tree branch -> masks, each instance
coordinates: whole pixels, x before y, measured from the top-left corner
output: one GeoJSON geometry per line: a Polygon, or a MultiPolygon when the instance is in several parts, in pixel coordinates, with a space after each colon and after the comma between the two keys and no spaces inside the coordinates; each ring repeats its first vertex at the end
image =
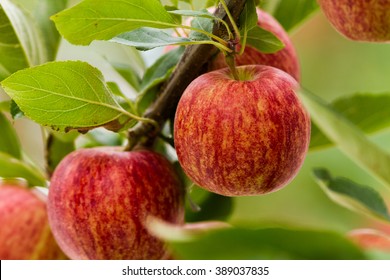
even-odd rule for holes
{"type": "MultiPolygon", "coordinates": [[[[161,94],[157,99],[146,111],[143,117],[155,120],[160,125],[158,130],[151,123],[141,122],[128,131],[129,144],[126,150],[130,150],[139,142],[142,137],[147,137],[149,140],[155,138],[164,124],[169,118],[173,117],[178,103],[184,91],[192,81],[207,70],[205,66],[210,59],[218,50],[213,45],[193,45],[187,47],[175,70],[168,81],[163,85],[161,94]]],[[[226,0],[226,4],[234,19],[237,22],[247,0],[226,0]]],[[[228,38],[228,33],[223,24],[215,22],[212,33],[222,38],[228,38]]],[[[232,27],[224,9],[219,5],[214,14],[228,23],[230,28],[232,27]]]]}

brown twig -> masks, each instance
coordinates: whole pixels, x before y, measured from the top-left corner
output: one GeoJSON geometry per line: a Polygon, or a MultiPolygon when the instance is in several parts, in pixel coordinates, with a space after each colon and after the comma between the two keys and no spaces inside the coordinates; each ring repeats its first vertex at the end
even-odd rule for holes
{"type": "MultiPolygon", "coordinates": [[[[181,96],[186,88],[193,80],[206,71],[205,66],[209,60],[218,50],[213,45],[192,45],[187,47],[175,70],[168,81],[163,85],[161,94],[157,99],[146,111],[143,117],[155,120],[161,129],[166,120],[174,116],[176,108],[181,96]]],[[[135,126],[129,130],[128,135],[129,143],[126,150],[131,150],[139,142],[142,137],[147,137],[149,140],[155,138],[159,132],[152,124],[144,122],[140,122],[135,126]]],[[[237,22],[247,0],[226,0],[226,4],[234,19],[237,22]]],[[[225,39],[228,39],[228,32],[223,24],[216,22],[213,29],[213,34],[225,39]]],[[[231,24],[224,9],[220,5],[213,14],[225,20],[231,28],[231,24]]]]}

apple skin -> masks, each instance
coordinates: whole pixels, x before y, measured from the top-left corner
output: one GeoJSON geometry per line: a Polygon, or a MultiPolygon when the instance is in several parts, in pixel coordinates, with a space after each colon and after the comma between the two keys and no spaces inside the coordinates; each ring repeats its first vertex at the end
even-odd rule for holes
{"type": "MultiPolygon", "coordinates": [[[[264,11],[257,9],[258,19],[258,25],[264,29],[274,34],[280,40],[284,43],[285,47],[278,52],[269,54],[263,53],[254,48],[249,45],[246,46],[243,55],[236,55],[235,61],[237,66],[257,64],[272,66],[282,70],[288,73],[298,81],[300,81],[300,66],[298,56],[290,38],[286,31],[283,28],[276,19],[264,11]]],[[[209,71],[227,67],[223,53],[219,53],[213,61],[209,65],[209,71]]]]}
{"type": "Polygon", "coordinates": [[[221,69],[201,75],[190,84],[182,95],[177,108],[174,125],[174,141],[179,161],[185,172],[196,184],[212,192],[227,196],[250,196],[264,194],[278,190],[290,182],[298,172],[304,160],[308,148],[310,137],[310,118],[295,92],[298,87],[296,80],[283,71],[273,67],[261,65],[248,65],[237,67],[241,81],[234,80],[228,68],[221,69]]]}
{"type": "Polygon", "coordinates": [[[48,205],[49,221],[56,239],[62,249],[72,259],[163,259],[170,256],[163,242],[149,234],[145,227],[145,221],[151,215],[169,222],[178,224],[184,222],[183,189],[181,183],[172,166],[162,155],[148,150],[137,150],[126,152],[113,148],[102,147],[98,148],[81,149],[71,153],[64,158],[54,172],[51,182],[48,205]]]}
{"type": "Polygon", "coordinates": [[[5,181],[0,183],[0,222],[1,226],[0,235],[0,259],[5,260],[29,260],[38,259],[43,260],[68,259],[58,246],[53,236],[49,226],[46,208],[46,196],[35,189],[29,189],[25,186],[5,181]]]}
{"type": "Polygon", "coordinates": [[[349,0],[318,0],[322,10],[326,17],[336,30],[346,37],[355,41],[376,42],[390,42],[390,0],[357,0],[353,1],[349,0]]]}

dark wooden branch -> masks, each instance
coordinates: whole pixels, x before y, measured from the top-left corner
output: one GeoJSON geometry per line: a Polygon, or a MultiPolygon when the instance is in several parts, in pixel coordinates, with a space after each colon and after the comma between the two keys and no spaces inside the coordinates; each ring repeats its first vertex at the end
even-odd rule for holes
{"type": "MultiPolygon", "coordinates": [[[[206,68],[205,66],[210,59],[218,50],[212,45],[193,45],[187,47],[175,70],[168,81],[163,85],[161,94],[157,99],[145,112],[144,117],[155,120],[161,128],[166,121],[174,115],[176,108],[181,96],[188,85],[196,78],[205,72],[206,68]]],[[[151,123],[140,122],[130,130],[128,136],[129,142],[127,150],[130,150],[139,142],[140,138],[145,136],[150,139],[156,137],[159,132],[151,123]]],[[[227,6],[235,21],[238,22],[239,17],[245,5],[246,0],[226,0],[227,6]]],[[[222,38],[227,38],[227,31],[222,24],[215,23],[212,33],[222,38]]],[[[224,19],[231,27],[231,24],[223,8],[220,5],[214,13],[217,17],[224,19]]]]}

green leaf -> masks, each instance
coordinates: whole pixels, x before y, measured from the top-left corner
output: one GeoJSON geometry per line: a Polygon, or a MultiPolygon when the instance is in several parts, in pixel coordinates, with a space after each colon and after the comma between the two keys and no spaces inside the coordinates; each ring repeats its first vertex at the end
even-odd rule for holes
{"type": "Polygon", "coordinates": [[[249,30],[247,37],[247,45],[249,45],[264,53],[273,53],[278,51],[284,48],[284,43],[279,40],[274,34],[258,26],[257,26],[249,30]]]}
{"type": "Polygon", "coordinates": [[[328,196],[333,201],[353,211],[355,211],[390,222],[390,216],[384,200],[378,192],[370,187],[358,184],[346,178],[340,177],[333,178],[326,169],[317,169],[313,171],[317,182],[328,196]]]}
{"type": "Polygon", "coordinates": [[[42,39],[45,42],[46,50],[48,53],[48,60],[54,60],[59,44],[60,40],[60,36],[54,24],[50,19],[50,16],[66,8],[68,0],[13,0],[14,3],[21,6],[25,11],[31,15],[43,35],[42,39]]]}
{"type": "Polygon", "coordinates": [[[163,55],[151,66],[147,69],[142,79],[141,86],[140,86],[142,93],[153,87],[157,85],[165,80],[170,76],[170,72],[172,72],[172,68],[176,66],[184,52],[184,48],[177,48],[163,55]]]}
{"type": "Polygon", "coordinates": [[[66,7],[68,0],[40,0],[35,2],[36,4],[33,11],[32,10],[32,14],[40,29],[43,35],[44,40],[47,52],[48,52],[48,60],[54,60],[59,46],[60,40],[60,36],[54,24],[50,19],[50,16],[62,10],[66,7]]]}
{"type": "MultiPolygon", "coordinates": [[[[191,27],[199,29],[205,31],[209,33],[212,33],[214,22],[213,20],[209,18],[197,17],[191,21],[191,27]]],[[[192,30],[189,35],[189,39],[196,41],[205,41],[210,40],[209,36],[206,35],[202,33],[195,31],[192,30]]]]}
{"type": "Polygon", "coordinates": [[[151,66],[147,69],[143,77],[140,87],[140,94],[137,101],[137,110],[139,114],[142,114],[146,109],[156,98],[159,91],[158,86],[163,82],[169,78],[181,57],[184,51],[184,47],[180,47],[173,50],[167,53],[162,56],[151,66]]]}
{"type": "Polygon", "coordinates": [[[61,35],[71,43],[81,45],[88,45],[94,40],[108,40],[119,34],[137,29],[142,27],[169,28],[176,26],[174,19],[164,8],[159,0],[107,0],[103,1],[97,0],[86,0],[73,7],[57,14],[52,17],[61,35]]]}
{"type": "Polygon", "coordinates": [[[20,110],[19,106],[16,104],[14,100],[11,100],[10,108],[10,112],[12,117],[14,120],[24,117],[24,113],[20,110]]]}
{"type": "MultiPolygon", "coordinates": [[[[329,105],[336,111],[352,122],[364,132],[367,133],[373,133],[386,128],[390,127],[390,112],[388,109],[390,106],[390,92],[377,94],[363,93],[359,93],[348,96],[344,96],[334,101],[329,105]]],[[[327,147],[333,145],[333,144],[319,129],[316,125],[313,125],[311,136],[310,149],[318,149],[327,147]]]]}
{"type": "Polygon", "coordinates": [[[17,159],[6,153],[0,152],[0,177],[7,178],[14,178],[19,177],[23,178],[27,180],[31,186],[46,186],[46,180],[45,176],[40,173],[37,169],[17,159]]]}
{"type": "MultiPolygon", "coordinates": [[[[130,113],[134,115],[138,115],[137,113],[136,106],[135,102],[125,95],[120,88],[117,83],[111,82],[107,82],[108,87],[115,96],[118,103],[123,109],[130,113]]],[[[132,119],[123,127],[119,130],[122,131],[127,130],[135,125],[138,122],[134,119],[132,119]]]]}
{"type": "Polygon", "coordinates": [[[256,10],[256,6],[254,0],[248,0],[245,5],[244,9],[239,18],[241,35],[247,34],[249,30],[257,26],[258,18],[256,10]]]}
{"type": "Polygon", "coordinates": [[[116,131],[122,128],[129,120],[130,115],[120,107],[114,98],[112,93],[105,82],[100,71],[87,63],[79,61],[64,61],[62,62],[53,62],[32,68],[19,71],[9,77],[1,83],[6,92],[18,105],[25,115],[41,125],[51,127],[55,130],[65,132],[74,129],[84,132],[97,127],[103,126],[108,129],[116,131]]]}
{"type": "Polygon", "coordinates": [[[15,130],[4,114],[0,112],[0,129],[1,133],[0,142],[0,152],[3,152],[8,154],[16,158],[20,159],[21,157],[21,148],[18,137],[15,130]]]}
{"type": "Polygon", "coordinates": [[[181,25],[182,21],[182,17],[179,15],[171,13],[171,11],[178,10],[177,6],[169,6],[165,5],[164,8],[165,8],[167,12],[169,12],[172,17],[174,18],[175,22],[179,25],[181,25]]]}
{"type": "Polygon", "coordinates": [[[361,130],[343,116],[334,110],[318,97],[306,90],[302,89],[301,92],[301,98],[309,111],[312,119],[317,125],[326,135],[330,139],[348,156],[363,168],[368,171],[374,176],[388,186],[390,186],[390,155],[383,150],[377,145],[368,139],[361,130]]]}
{"type": "Polygon", "coordinates": [[[274,16],[284,28],[288,32],[296,27],[306,19],[313,13],[317,11],[319,7],[317,0],[280,0],[276,7],[273,13],[274,16]]]}
{"type": "Polygon", "coordinates": [[[190,39],[182,37],[175,37],[168,34],[162,30],[153,28],[139,28],[139,29],[121,34],[111,39],[111,41],[122,44],[135,47],[139,50],[144,51],[152,49],[158,47],[162,47],[170,45],[181,45],[188,44],[192,41],[190,39]]]}
{"type": "Polygon", "coordinates": [[[52,173],[63,158],[71,152],[75,150],[75,145],[74,141],[62,141],[61,137],[56,137],[53,133],[49,137],[46,148],[47,150],[47,159],[46,157],[48,172],[52,173]]]}
{"type": "Polygon", "coordinates": [[[5,34],[0,35],[1,40],[0,49],[2,56],[1,60],[5,59],[5,62],[2,62],[3,66],[0,66],[0,70],[1,76],[7,76],[20,69],[30,66],[38,65],[47,61],[48,59],[48,54],[44,42],[42,34],[33,18],[19,7],[15,5],[9,0],[2,0],[1,3],[0,14],[4,14],[0,16],[0,34],[5,31],[5,34]],[[7,56],[10,55],[18,55],[17,58],[3,58],[3,56],[7,56]],[[12,62],[16,62],[16,67],[8,65],[12,62]],[[5,48],[5,54],[1,48],[5,48]],[[15,50],[9,49],[11,48],[15,48],[15,50]]]}
{"type": "Polygon", "coordinates": [[[29,67],[29,63],[25,53],[13,28],[11,23],[6,14],[2,6],[0,4],[0,54],[1,52],[0,61],[0,81],[7,77],[18,70],[29,67]]]}
{"type": "Polygon", "coordinates": [[[181,240],[168,242],[174,254],[173,255],[179,259],[216,260],[249,260],[260,259],[264,260],[277,259],[316,260],[322,260],[365,259],[366,257],[360,249],[345,237],[337,233],[332,232],[300,229],[268,228],[254,230],[241,228],[227,228],[225,229],[213,230],[198,237],[190,239],[186,242],[181,240]]]}
{"type": "Polygon", "coordinates": [[[139,76],[137,71],[128,65],[127,64],[119,63],[112,63],[112,65],[117,72],[137,91],[141,90],[140,89],[141,78],[139,76]]]}

